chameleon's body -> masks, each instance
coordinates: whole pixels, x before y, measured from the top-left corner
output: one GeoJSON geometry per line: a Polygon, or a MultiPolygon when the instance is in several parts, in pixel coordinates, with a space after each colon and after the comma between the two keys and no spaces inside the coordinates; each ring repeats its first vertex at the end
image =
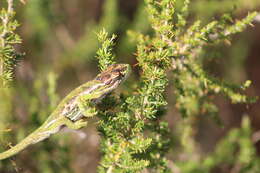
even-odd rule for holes
{"type": "Polygon", "coordinates": [[[2,160],[12,156],[16,154],[30,145],[41,141],[47,138],[52,134],[57,133],[62,127],[66,126],[72,129],[79,129],[86,126],[87,124],[86,118],[95,115],[96,112],[95,109],[96,104],[109,93],[116,89],[123,80],[127,77],[131,70],[129,65],[125,64],[115,64],[110,66],[104,71],[98,75],[95,79],[84,84],[75,89],[71,92],[64,98],[53,112],[48,118],[41,126],[15,146],[4,152],[0,154],[0,160],[2,160]]]}

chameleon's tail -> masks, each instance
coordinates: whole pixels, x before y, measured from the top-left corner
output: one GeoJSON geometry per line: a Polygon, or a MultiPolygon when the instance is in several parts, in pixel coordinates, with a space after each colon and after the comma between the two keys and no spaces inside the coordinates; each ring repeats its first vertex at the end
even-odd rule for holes
{"type": "Polygon", "coordinates": [[[35,131],[25,138],[20,142],[16,145],[12,147],[8,150],[1,153],[0,154],[0,160],[2,160],[12,156],[16,154],[24,149],[28,146],[35,143],[39,142],[49,137],[51,133],[50,133],[42,128],[39,128],[35,130],[35,131]]]}

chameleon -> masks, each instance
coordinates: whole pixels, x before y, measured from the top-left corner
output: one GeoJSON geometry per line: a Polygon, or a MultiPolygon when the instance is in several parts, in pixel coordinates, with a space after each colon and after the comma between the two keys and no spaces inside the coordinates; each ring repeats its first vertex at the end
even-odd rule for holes
{"type": "Polygon", "coordinates": [[[0,153],[0,160],[8,158],[18,153],[23,150],[30,145],[35,144],[43,140],[60,131],[63,127],[67,127],[76,130],[85,127],[87,124],[87,118],[94,116],[97,112],[96,105],[107,95],[117,88],[129,75],[131,71],[130,65],[126,64],[114,64],[107,67],[104,71],[99,74],[92,80],[85,83],[81,85],[77,88],[73,90],[61,101],[55,109],[45,121],[42,125],[30,134],[17,144],[4,152],[0,153]]]}

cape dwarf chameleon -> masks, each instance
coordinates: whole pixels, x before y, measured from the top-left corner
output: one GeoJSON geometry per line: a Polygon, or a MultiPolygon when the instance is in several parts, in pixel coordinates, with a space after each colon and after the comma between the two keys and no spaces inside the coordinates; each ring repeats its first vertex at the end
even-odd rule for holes
{"type": "Polygon", "coordinates": [[[92,80],[83,84],[69,93],[60,103],[52,113],[42,125],[37,129],[16,145],[8,150],[0,153],[0,160],[2,160],[12,156],[24,149],[28,146],[39,142],[47,138],[52,134],[57,133],[61,128],[65,126],[72,129],[79,129],[86,126],[87,122],[86,118],[94,116],[96,113],[95,107],[97,103],[109,93],[118,87],[128,76],[131,70],[130,66],[127,64],[115,64],[110,66],[105,70],[99,74],[92,80]]]}

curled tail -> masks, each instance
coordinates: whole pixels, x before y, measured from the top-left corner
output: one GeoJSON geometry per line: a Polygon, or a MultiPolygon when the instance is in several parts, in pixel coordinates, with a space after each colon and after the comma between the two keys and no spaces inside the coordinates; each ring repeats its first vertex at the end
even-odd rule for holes
{"type": "Polygon", "coordinates": [[[43,140],[49,137],[52,133],[50,133],[45,129],[43,128],[39,128],[25,138],[16,145],[12,147],[6,151],[0,153],[0,160],[2,160],[12,156],[18,153],[24,149],[28,146],[32,144],[34,144],[43,140]]]}

